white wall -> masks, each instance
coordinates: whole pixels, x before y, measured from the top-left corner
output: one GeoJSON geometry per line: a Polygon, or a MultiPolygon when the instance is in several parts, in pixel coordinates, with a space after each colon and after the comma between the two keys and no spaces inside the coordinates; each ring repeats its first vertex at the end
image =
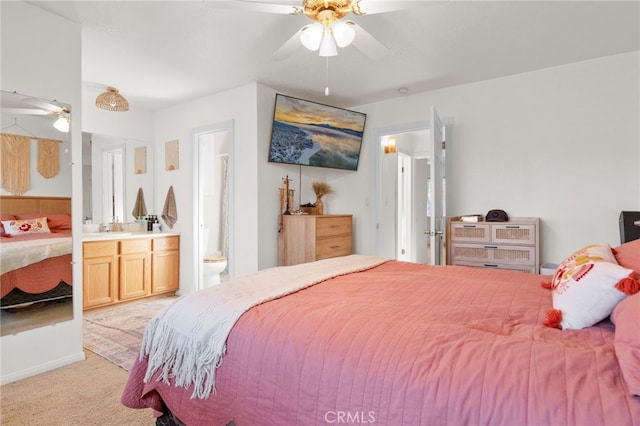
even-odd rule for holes
{"type": "Polygon", "coordinates": [[[73,253],[73,275],[74,283],[73,320],[0,338],[1,384],[17,380],[84,359],[82,347],[82,249],[79,237],[82,209],[81,127],[82,115],[81,111],[80,40],[81,30],[79,25],[22,2],[0,2],[2,42],[2,89],[48,99],[55,99],[71,106],[72,119],[70,131],[73,193],[72,205],[74,234],[73,253]],[[55,34],[55,42],[65,49],[52,49],[50,44],[42,41],[51,39],[51,34],[55,34]]]}
{"type": "MultiPolygon", "coordinates": [[[[89,91],[85,91],[82,95],[82,111],[83,117],[82,128],[83,132],[99,134],[122,138],[127,140],[149,142],[154,141],[154,119],[155,115],[153,112],[137,108],[135,103],[130,103],[130,110],[125,112],[117,112],[109,111],[98,108],[95,104],[96,93],[89,91]]],[[[121,94],[126,97],[126,92],[121,94]]]]}
{"type": "Polygon", "coordinates": [[[512,216],[536,216],[541,218],[542,262],[558,262],[580,246],[597,242],[619,245],[618,217],[620,210],[640,210],[640,167],[639,52],[633,52],[550,68],[487,81],[458,86],[352,108],[368,114],[364,158],[357,173],[346,177],[331,175],[328,180],[350,196],[339,196],[335,203],[339,211],[354,213],[365,225],[358,228],[356,244],[359,252],[367,253],[371,246],[370,236],[362,229],[372,229],[371,212],[365,188],[371,189],[371,146],[378,142],[371,139],[376,129],[428,119],[429,106],[435,105],[442,117],[453,121],[454,129],[447,151],[450,167],[448,171],[449,215],[483,212],[499,207],[512,216]]]}
{"type": "MultiPolygon", "coordinates": [[[[632,52],[418,94],[350,108],[368,114],[358,172],[349,172],[303,166],[300,180],[300,167],[268,163],[266,159],[269,145],[274,91],[266,87],[260,87],[258,101],[258,162],[260,178],[258,184],[260,268],[277,265],[277,228],[278,192],[282,177],[289,176],[298,201],[299,184],[302,179],[302,203],[313,200],[310,184],[314,180],[326,180],[337,191],[324,202],[329,213],[354,213],[354,249],[356,253],[375,254],[374,193],[377,168],[374,164],[378,141],[373,136],[381,130],[428,122],[430,105],[436,106],[442,118],[453,125],[447,149],[447,180],[449,216],[503,209],[512,216],[536,216],[541,218],[541,262],[558,262],[576,249],[595,242],[607,242],[614,246],[619,244],[618,217],[620,210],[640,210],[640,167],[639,52],[632,52]]],[[[389,236],[379,235],[383,244],[394,245],[389,236]]]]}
{"type": "Polygon", "coordinates": [[[188,293],[196,288],[196,272],[194,268],[194,226],[195,216],[193,195],[195,155],[191,138],[191,131],[200,127],[230,121],[234,123],[233,136],[230,159],[235,196],[233,202],[235,246],[229,257],[229,269],[237,276],[257,271],[258,265],[258,218],[260,211],[256,202],[258,198],[258,168],[256,116],[256,100],[257,84],[251,84],[209,96],[157,112],[155,121],[156,197],[155,206],[147,206],[151,214],[161,214],[169,187],[173,186],[176,199],[178,220],[173,229],[181,234],[180,279],[180,293],[188,293]],[[171,171],[165,170],[165,142],[179,140],[179,169],[171,171]]]}
{"type": "Polygon", "coordinates": [[[194,290],[193,239],[193,143],[190,132],[199,127],[230,120],[234,121],[235,252],[229,255],[237,276],[277,265],[278,190],[285,175],[292,179],[291,186],[296,192],[296,203],[315,200],[310,185],[315,180],[328,181],[337,192],[324,198],[327,213],[354,213],[354,251],[373,255],[374,159],[374,134],[381,129],[428,121],[429,106],[435,105],[444,119],[453,123],[454,129],[448,151],[450,166],[448,179],[450,215],[481,212],[500,207],[513,216],[539,216],[542,220],[542,261],[557,261],[579,246],[597,241],[605,241],[615,245],[618,240],[617,215],[621,209],[640,209],[640,180],[637,166],[640,155],[638,131],[638,53],[613,56],[350,108],[367,113],[367,125],[358,172],[267,163],[275,90],[260,84],[252,84],[206,97],[158,112],[155,118],[156,199],[150,213],[160,214],[168,188],[173,184],[178,206],[178,224],[173,228],[181,233],[181,293],[194,290]],[[180,169],[166,172],[164,164],[164,143],[176,139],[180,141],[180,169]]]}

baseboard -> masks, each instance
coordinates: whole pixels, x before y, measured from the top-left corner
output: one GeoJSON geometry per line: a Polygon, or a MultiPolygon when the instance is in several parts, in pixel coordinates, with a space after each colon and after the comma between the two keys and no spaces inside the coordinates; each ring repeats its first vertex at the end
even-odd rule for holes
{"type": "Polygon", "coordinates": [[[59,368],[71,364],[86,360],[85,352],[82,350],[79,352],[71,355],[23,370],[7,375],[3,375],[0,379],[0,385],[3,385],[14,382],[59,368]]]}

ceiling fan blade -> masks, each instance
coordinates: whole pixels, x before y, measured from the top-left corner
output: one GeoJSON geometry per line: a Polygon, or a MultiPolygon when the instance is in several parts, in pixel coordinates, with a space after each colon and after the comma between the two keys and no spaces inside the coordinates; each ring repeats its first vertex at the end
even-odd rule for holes
{"type": "Polygon", "coordinates": [[[301,33],[310,25],[306,25],[300,29],[291,37],[279,48],[274,52],[273,57],[274,60],[282,60],[286,58],[292,54],[295,50],[303,46],[300,40],[301,33]]]}
{"type": "Polygon", "coordinates": [[[301,1],[285,1],[278,4],[252,0],[219,1],[215,0],[213,1],[207,1],[205,5],[216,8],[225,8],[258,12],[295,15],[302,13],[301,1]],[[290,3],[288,4],[281,4],[283,3],[290,3]]]}
{"type": "Polygon", "coordinates": [[[45,110],[44,113],[50,112],[57,113],[61,112],[63,108],[60,106],[46,101],[41,99],[35,98],[26,98],[22,101],[28,104],[45,110]]]}
{"type": "Polygon", "coordinates": [[[431,3],[431,1],[420,0],[398,1],[391,1],[361,0],[357,0],[352,3],[354,6],[354,13],[357,14],[369,15],[409,9],[417,5],[427,3],[431,3]],[[359,9],[361,13],[356,12],[359,9]]]}
{"type": "Polygon", "coordinates": [[[388,54],[388,49],[367,31],[353,21],[344,21],[355,30],[355,37],[352,44],[366,55],[372,59],[377,60],[381,59],[388,54]]]}
{"type": "Polygon", "coordinates": [[[13,108],[2,108],[2,112],[5,114],[16,115],[48,115],[51,113],[47,111],[42,109],[13,108]]]}

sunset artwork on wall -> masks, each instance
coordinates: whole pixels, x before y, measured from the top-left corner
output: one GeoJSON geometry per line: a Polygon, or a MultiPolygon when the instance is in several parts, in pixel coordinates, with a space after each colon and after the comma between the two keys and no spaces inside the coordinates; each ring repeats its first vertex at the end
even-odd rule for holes
{"type": "Polygon", "coordinates": [[[366,117],[364,113],[339,108],[278,94],[276,95],[271,141],[268,161],[280,163],[351,170],[357,171],[366,117]]]}
{"type": "Polygon", "coordinates": [[[146,174],[146,155],[147,147],[136,147],[134,151],[134,169],[135,174],[146,174]]]}
{"type": "Polygon", "coordinates": [[[179,140],[174,140],[165,143],[165,167],[167,171],[177,170],[179,167],[179,140]]]}

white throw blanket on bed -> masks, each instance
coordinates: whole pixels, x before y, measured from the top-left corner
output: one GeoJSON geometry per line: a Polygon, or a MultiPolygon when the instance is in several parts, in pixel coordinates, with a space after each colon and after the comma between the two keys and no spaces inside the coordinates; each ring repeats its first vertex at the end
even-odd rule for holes
{"type": "Polygon", "coordinates": [[[72,249],[72,241],[71,237],[62,237],[58,238],[49,238],[10,242],[0,244],[0,273],[3,274],[52,257],[56,257],[71,253],[72,249]]]}
{"type": "Polygon", "coordinates": [[[144,334],[140,357],[148,356],[148,368],[144,379],[147,383],[158,370],[163,371],[159,378],[167,383],[170,377],[174,378],[176,387],[186,387],[194,383],[193,397],[206,398],[215,390],[215,369],[221,365],[226,349],[226,340],[232,328],[243,313],[256,305],[281,297],[337,276],[369,269],[388,261],[378,257],[358,255],[351,255],[292,266],[271,268],[184,296],[162,310],[151,320],[144,334]]]}

